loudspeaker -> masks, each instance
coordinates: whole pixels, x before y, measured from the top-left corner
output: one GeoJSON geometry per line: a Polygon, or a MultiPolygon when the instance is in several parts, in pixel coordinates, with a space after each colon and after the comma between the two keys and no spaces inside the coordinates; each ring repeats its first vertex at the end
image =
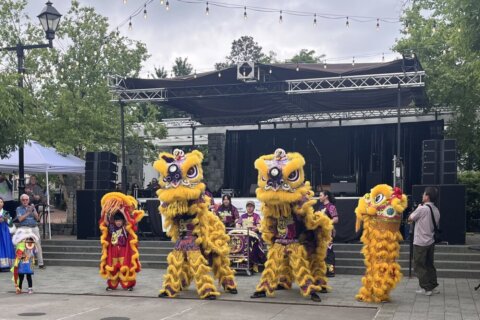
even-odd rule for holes
{"type": "Polygon", "coordinates": [[[117,162],[117,156],[110,152],[89,152],[86,154],[85,173],[85,189],[115,189],[115,182],[117,179],[117,162]]]}
{"type": "Polygon", "coordinates": [[[116,186],[115,182],[113,181],[90,180],[85,180],[85,189],[88,190],[103,190],[101,189],[115,190],[116,186]]]}
{"type": "Polygon", "coordinates": [[[99,238],[100,232],[98,223],[101,216],[101,198],[111,190],[78,190],[76,194],[77,206],[77,239],[99,238]]]}
{"type": "Polygon", "coordinates": [[[457,169],[456,146],[456,140],[450,139],[445,140],[423,140],[422,165],[422,184],[457,184],[457,169]]]}
{"type": "Polygon", "coordinates": [[[466,195],[465,186],[456,184],[450,185],[412,185],[412,196],[414,204],[420,204],[422,201],[422,196],[426,187],[430,186],[438,188],[438,197],[435,204],[438,208],[440,212],[440,228],[442,231],[442,240],[446,241],[450,244],[465,244],[466,222],[466,208],[465,210],[466,195]]]}
{"type": "Polygon", "coordinates": [[[87,152],[86,155],[86,161],[89,162],[107,161],[108,162],[118,162],[118,159],[116,155],[110,152],[104,151],[100,152],[87,152]]]}

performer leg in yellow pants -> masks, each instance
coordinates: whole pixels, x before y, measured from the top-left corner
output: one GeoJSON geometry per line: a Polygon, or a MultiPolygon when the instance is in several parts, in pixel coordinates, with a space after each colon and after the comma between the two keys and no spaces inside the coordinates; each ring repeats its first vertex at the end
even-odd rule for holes
{"type": "Polygon", "coordinates": [[[178,292],[183,288],[182,280],[189,279],[189,277],[184,266],[185,264],[189,266],[194,280],[196,284],[198,294],[201,298],[214,299],[219,293],[215,287],[213,279],[210,274],[211,269],[208,265],[207,261],[199,250],[186,251],[186,252],[174,250],[167,256],[168,265],[167,272],[164,277],[163,287],[160,291],[159,297],[175,297],[178,292]]]}
{"type": "Polygon", "coordinates": [[[260,281],[252,298],[259,298],[264,297],[267,295],[272,296],[279,283],[279,278],[283,276],[280,271],[286,269],[281,267],[287,259],[290,270],[292,276],[300,287],[300,291],[303,296],[311,296],[312,300],[317,301],[321,301],[316,292],[321,290],[321,286],[316,285],[313,277],[310,271],[309,264],[306,251],[304,246],[298,243],[283,244],[275,243],[269,251],[267,261],[265,265],[265,269],[262,274],[260,281]]]}
{"type": "Polygon", "coordinates": [[[228,257],[226,256],[214,255],[212,262],[212,267],[215,278],[217,278],[224,289],[226,291],[233,294],[237,294],[238,292],[236,288],[236,284],[234,280],[234,271],[230,267],[230,262],[228,257]]]}

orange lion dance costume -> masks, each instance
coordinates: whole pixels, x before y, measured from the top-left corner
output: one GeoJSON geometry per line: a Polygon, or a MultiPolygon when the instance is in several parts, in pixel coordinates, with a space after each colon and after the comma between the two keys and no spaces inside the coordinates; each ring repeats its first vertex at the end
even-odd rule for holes
{"type": "Polygon", "coordinates": [[[362,280],[363,285],[356,296],[357,300],[368,302],[380,302],[389,301],[389,294],[396,286],[401,279],[402,275],[400,266],[397,262],[400,252],[400,246],[398,242],[402,240],[402,236],[399,231],[402,215],[407,206],[407,198],[399,188],[393,188],[385,184],[374,186],[370,193],[359,199],[358,205],[355,211],[357,218],[356,229],[358,232],[363,221],[363,232],[361,240],[364,245],[362,251],[365,257],[366,272],[362,280]]]}
{"type": "Polygon", "coordinates": [[[141,265],[139,259],[138,242],[138,238],[136,234],[138,222],[144,217],[144,211],[137,209],[137,201],[132,197],[119,192],[112,192],[104,195],[101,201],[102,211],[99,223],[99,227],[101,231],[101,237],[102,253],[100,265],[100,275],[107,280],[107,291],[116,289],[120,283],[122,288],[131,291],[136,283],[136,275],[141,269],[141,265]]]}

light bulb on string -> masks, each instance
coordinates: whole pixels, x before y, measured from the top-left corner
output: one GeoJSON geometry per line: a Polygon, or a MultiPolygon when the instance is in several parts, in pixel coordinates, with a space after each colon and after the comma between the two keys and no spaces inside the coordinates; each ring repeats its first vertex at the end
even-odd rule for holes
{"type": "Polygon", "coordinates": [[[458,26],[457,31],[460,33],[461,32],[461,28],[459,27],[458,26]]]}
{"type": "Polygon", "coordinates": [[[327,68],[327,64],[326,60],[324,60],[324,63],[323,66],[325,70],[327,68]]]}
{"type": "Polygon", "coordinates": [[[436,25],[436,21],[433,22],[432,30],[432,34],[434,34],[436,32],[437,26],[436,25]]]}
{"type": "Polygon", "coordinates": [[[247,16],[246,5],[244,8],[244,20],[247,20],[247,16]]]}
{"type": "Polygon", "coordinates": [[[166,4],[166,10],[168,11],[170,7],[169,6],[169,1],[167,0],[165,6],[166,4]]]}
{"type": "Polygon", "coordinates": [[[197,74],[195,69],[194,74],[194,78],[196,79],[197,78],[197,74]]]}
{"type": "Polygon", "coordinates": [[[218,77],[221,78],[222,74],[221,76],[221,72],[218,72],[218,77]]]}
{"type": "Polygon", "coordinates": [[[300,70],[298,62],[296,66],[296,71],[298,72],[300,70]]]}
{"type": "Polygon", "coordinates": [[[350,25],[349,22],[349,18],[347,15],[346,20],[346,26],[348,29],[350,25]]]}
{"type": "Polygon", "coordinates": [[[210,3],[206,2],[206,6],[205,13],[208,17],[209,14],[209,4],[210,3]]]}
{"type": "Polygon", "coordinates": [[[446,49],[443,49],[442,53],[444,54],[442,55],[446,55],[447,51],[446,49]]]}
{"type": "Polygon", "coordinates": [[[131,18],[130,16],[129,23],[129,28],[128,26],[129,30],[132,30],[132,23],[131,18]]]}
{"type": "Polygon", "coordinates": [[[378,17],[377,19],[376,28],[377,32],[380,28],[380,21],[378,17]]]}
{"type": "Polygon", "coordinates": [[[270,66],[269,70],[269,74],[272,74],[272,68],[270,66]]]}
{"type": "Polygon", "coordinates": [[[164,5],[164,0],[160,0],[160,5],[164,5]]]}
{"type": "Polygon", "coordinates": [[[127,0],[123,0],[123,4],[127,4],[127,0]]]}
{"type": "Polygon", "coordinates": [[[146,4],[144,4],[144,18],[146,21],[147,17],[147,13],[146,4]]]}
{"type": "Polygon", "coordinates": [[[279,23],[282,23],[283,21],[282,10],[280,10],[279,23]]]}
{"type": "Polygon", "coordinates": [[[353,57],[352,62],[352,66],[355,66],[355,57],[353,57]]]}
{"type": "Polygon", "coordinates": [[[382,54],[382,62],[386,61],[385,60],[385,57],[383,52],[382,54]]]}
{"type": "Polygon", "coordinates": [[[317,24],[316,12],[314,15],[313,25],[316,26],[317,24]]]}
{"type": "Polygon", "coordinates": [[[409,25],[407,21],[405,24],[405,30],[404,28],[405,33],[409,33],[409,25]]]}

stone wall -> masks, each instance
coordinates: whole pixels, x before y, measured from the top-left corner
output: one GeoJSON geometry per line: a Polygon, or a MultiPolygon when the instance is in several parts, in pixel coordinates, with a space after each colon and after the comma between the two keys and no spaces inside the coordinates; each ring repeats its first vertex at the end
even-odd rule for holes
{"type": "Polygon", "coordinates": [[[224,173],[225,151],[225,145],[226,135],[223,133],[214,133],[212,134],[208,134],[208,154],[207,158],[203,161],[207,163],[204,167],[204,179],[209,189],[213,192],[220,191],[224,181],[224,173]]]}

